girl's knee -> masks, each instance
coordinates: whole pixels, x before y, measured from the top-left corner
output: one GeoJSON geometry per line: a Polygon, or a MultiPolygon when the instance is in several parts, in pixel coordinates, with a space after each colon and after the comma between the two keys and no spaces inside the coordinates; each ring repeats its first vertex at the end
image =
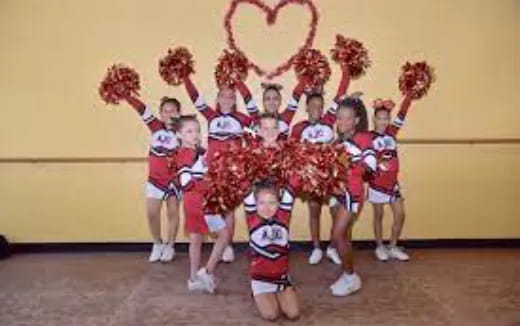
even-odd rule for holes
{"type": "Polygon", "coordinates": [[[161,215],[160,214],[160,209],[159,211],[155,210],[148,210],[147,212],[147,216],[149,220],[160,220],[161,215]]]}
{"type": "Polygon", "coordinates": [[[311,220],[319,221],[321,220],[321,216],[317,214],[310,214],[309,217],[311,220]]]}
{"type": "Polygon", "coordinates": [[[394,212],[394,219],[398,221],[404,221],[405,217],[405,212],[403,211],[398,211],[394,212]]]}
{"type": "Polygon", "coordinates": [[[384,215],[384,211],[381,209],[382,210],[376,209],[374,211],[374,215],[373,215],[376,220],[380,221],[382,220],[384,215]]]}
{"type": "Polygon", "coordinates": [[[189,234],[190,244],[195,244],[193,245],[200,244],[203,242],[203,238],[201,234],[193,233],[189,234]]]}
{"type": "Polygon", "coordinates": [[[336,223],[332,232],[332,240],[336,242],[336,241],[340,241],[344,239],[346,234],[347,229],[347,225],[344,223],[336,223]]]}
{"type": "Polygon", "coordinates": [[[274,321],[278,319],[279,315],[279,311],[276,309],[270,309],[272,310],[265,311],[261,311],[261,314],[262,318],[268,321],[274,321]]]}
{"type": "Polygon", "coordinates": [[[336,243],[345,239],[345,233],[346,229],[342,227],[337,227],[333,230],[332,236],[332,240],[335,244],[336,243]]]}
{"type": "Polygon", "coordinates": [[[406,217],[406,215],[403,211],[400,215],[399,213],[399,219],[402,221],[404,221],[406,217]]]}
{"type": "Polygon", "coordinates": [[[179,219],[179,215],[177,211],[168,211],[167,216],[169,221],[177,221],[179,219]]]}
{"type": "Polygon", "coordinates": [[[226,227],[228,226],[224,227],[218,231],[216,233],[217,239],[222,239],[226,241],[228,241],[230,237],[230,231],[228,227],[226,227]]]}
{"type": "Polygon", "coordinates": [[[292,321],[294,321],[298,319],[300,315],[300,312],[298,307],[294,307],[294,308],[284,312],[286,318],[292,321]]]}

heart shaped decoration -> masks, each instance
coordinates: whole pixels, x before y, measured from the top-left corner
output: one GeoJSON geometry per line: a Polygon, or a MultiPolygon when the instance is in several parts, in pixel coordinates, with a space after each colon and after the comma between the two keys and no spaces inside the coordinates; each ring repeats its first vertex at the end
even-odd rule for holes
{"type": "Polygon", "coordinates": [[[281,0],[273,9],[260,0],[232,0],[230,6],[227,11],[225,17],[224,24],[227,35],[227,44],[230,49],[239,53],[248,59],[251,68],[260,76],[264,76],[269,79],[279,76],[290,69],[295,58],[303,51],[312,47],[316,32],[319,17],[317,9],[311,0],[281,0]],[[231,21],[240,4],[249,4],[256,7],[266,14],[266,21],[269,26],[275,24],[279,11],[283,8],[291,4],[304,6],[311,13],[311,21],[304,43],[298,48],[297,52],[293,54],[285,61],[281,63],[272,71],[267,71],[256,63],[251,61],[247,56],[237,45],[235,39],[231,21]]]}

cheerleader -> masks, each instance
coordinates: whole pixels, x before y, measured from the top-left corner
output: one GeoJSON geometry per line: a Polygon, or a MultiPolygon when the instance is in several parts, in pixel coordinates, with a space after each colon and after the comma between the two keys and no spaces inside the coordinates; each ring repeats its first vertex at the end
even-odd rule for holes
{"type": "Polygon", "coordinates": [[[409,260],[409,256],[401,249],[397,245],[403,226],[405,218],[403,199],[398,182],[399,164],[399,160],[397,150],[397,141],[396,137],[398,132],[402,126],[409,108],[412,100],[412,96],[405,96],[398,113],[391,124],[391,111],[395,105],[391,100],[385,100],[377,99],[373,104],[374,112],[373,121],[374,125],[374,129],[371,133],[373,146],[376,152],[378,163],[378,172],[369,180],[368,197],[368,201],[372,203],[374,211],[373,227],[376,240],[376,247],[375,254],[377,258],[382,261],[386,261],[391,258],[403,261],[409,260]],[[385,204],[389,204],[392,210],[394,219],[391,234],[391,238],[388,248],[383,244],[383,229],[382,222],[385,204]]]}
{"type": "Polygon", "coordinates": [[[148,162],[149,173],[146,187],[147,209],[147,217],[150,231],[153,241],[149,262],[169,262],[175,257],[174,245],[178,231],[179,215],[178,209],[181,193],[174,180],[175,174],[168,159],[172,152],[180,145],[171,120],[179,116],[181,107],[180,103],[177,99],[165,97],[161,101],[159,108],[159,119],[137,98],[129,96],[125,99],[137,112],[152,134],[148,162]],[[167,237],[164,242],[161,235],[161,209],[163,202],[166,202],[169,227],[167,237]]]}
{"type": "Polygon", "coordinates": [[[183,204],[185,216],[185,229],[189,236],[190,277],[188,281],[188,290],[193,291],[203,291],[209,293],[214,293],[216,287],[214,273],[216,266],[229,239],[229,232],[226,227],[225,221],[218,215],[203,214],[203,201],[209,185],[202,179],[207,169],[205,161],[205,151],[200,145],[200,125],[195,116],[181,116],[178,120],[178,133],[181,140],[181,146],[175,154],[175,161],[180,186],[183,192],[183,204]],[[199,269],[200,265],[203,236],[209,232],[214,233],[217,237],[210,256],[205,267],[199,269]]]}
{"type": "MultiPolygon", "coordinates": [[[[334,138],[334,131],[333,127],[336,119],[336,110],[340,99],[346,94],[350,80],[350,75],[346,67],[342,72],[342,76],[332,105],[323,116],[323,95],[320,93],[312,93],[308,95],[306,101],[307,107],[308,119],[298,123],[292,128],[291,137],[303,142],[318,143],[331,143],[334,138]]],[[[309,224],[313,249],[309,258],[309,264],[318,264],[323,257],[323,252],[320,246],[320,222],[322,202],[317,200],[308,200],[309,224]]],[[[326,255],[330,260],[339,265],[341,261],[336,250],[332,244],[326,249],[326,255]]]]}
{"type": "MultiPolygon", "coordinates": [[[[217,105],[216,110],[210,107],[199,93],[189,77],[184,78],[185,87],[192,101],[198,110],[208,120],[208,160],[211,160],[215,152],[220,150],[224,150],[232,144],[241,145],[244,128],[251,125],[251,118],[244,114],[236,110],[236,94],[234,90],[229,88],[224,88],[219,90],[217,98],[217,105]]],[[[231,244],[233,240],[235,225],[235,219],[234,212],[229,212],[226,216],[226,220],[230,233],[230,243],[223,252],[222,260],[227,263],[234,261],[234,252],[231,244]]]]}
{"type": "Polygon", "coordinates": [[[251,257],[249,272],[251,280],[251,288],[255,303],[262,317],[267,320],[274,321],[283,314],[287,319],[294,320],[299,317],[299,306],[296,292],[289,276],[289,229],[291,213],[294,201],[294,182],[288,186],[280,193],[276,187],[267,181],[256,185],[254,189],[245,199],[246,219],[249,232],[249,246],[251,257]]]}
{"type": "MultiPolygon", "coordinates": [[[[287,139],[289,135],[290,126],[294,116],[298,108],[299,101],[306,86],[306,81],[302,79],[295,87],[285,109],[282,113],[278,113],[282,102],[282,94],[281,96],[282,85],[274,83],[262,83],[263,92],[262,97],[262,103],[264,108],[264,112],[277,116],[280,139],[287,139]]],[[[249,114],[253,120],[253,129],[258,129],[258,120],[260,117],[260,112],[248,88],[241,80],[236,82],[237,88],[243,98],[249,114]]]]}
{"type": "Polygon", "coordinates": [[[344,193],[335,196],[335,207],[334,212],[335,216],[333,230],[333,240],[341,258],[342,272],[339,278],[330,286],[333,296],[345,296],[361,289],[361,280],[354,270],[352,244],[352,228],[360,212],[363,203],[364,187],[363,176],[373,174],[376,168],[376,158],[372,145],[371,134],[367,132],[368,126],[366,110],[362,101],[357,97],[348,97],[340,103],[337,113],[337,122],[338,142],[344,145],[351,158],[350,172],[347,181],[347,187],[344,193]]]}

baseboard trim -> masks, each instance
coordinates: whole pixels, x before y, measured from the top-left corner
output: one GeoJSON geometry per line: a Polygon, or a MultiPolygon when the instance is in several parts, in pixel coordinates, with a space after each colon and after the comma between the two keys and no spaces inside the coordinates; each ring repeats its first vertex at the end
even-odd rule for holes
{"type": "MultiPolygon", "coordinates": [[[[150,250],[150,243],[138,242],[62,242],[58,243],[11,243],[10,248],[12,253],[60,253],[103,252],[138,252],[150,250]]],[[[520,238],[510,238],[508,239],[413,239],[400,241],[400,245],[407,248],[430,249],[484,248],[520,248],[520,238]]],[[[354,247],[359,250],[370,249],[374,249],[374,242],[369,240],[354,241],[354,247]]],[[[309,250],[311,247],[311,241],[294,241],[290,243],[294,250],[309,250]]],[[[186,242],[176,243],[176,250],[182,252],[187,252],[188,246],[186,242]]],[[[238,242],[234,244],[236,249],[244,251],[247,247],[247,242],[238,242]]],[[[324,248],[329,242],[323,242],[324,248]]]]}

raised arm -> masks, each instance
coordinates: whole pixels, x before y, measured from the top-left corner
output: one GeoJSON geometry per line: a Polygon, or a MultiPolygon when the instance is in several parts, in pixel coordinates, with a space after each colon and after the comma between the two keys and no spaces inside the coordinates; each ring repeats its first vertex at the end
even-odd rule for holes
{"type": "Polygon", "coordinates": [[[199,93],[197,89],[189,77],[186,77],[183,82],[185,86],[187,92],[192,102],[200,113],[203,114],[206,119],[210,119],[217,114],[210,106],[208,106],[205,100],[199,93]]]}
{"type": "Polygon", "coordinates": [[[335,123],[337,110],[339,106],[341,100],[347,93],[348,88],[350,83],[350,73],[348,68],[342,68],[342,76],[335,96],[331,105],[327,111],[323,118],[323,122],[327,124],[332,125],[335,123]]]}
{"type": "Polygon", "coordinates": [[[248,113],[252,118],[256,119],[258,118],[260,113],[257,105],[253,98],[251,93],[249,89],[243,81],[239,80],[235,83],[237,89],[241,95],[244,101],[248,113]]]}
{"type": "Polygon", "coordinates": [[[289,181],[287,185],[283,191],[281,197],[279,208],[290,213],[293,207],[296,195],[296,192],[299,187],[301,182],[298,176],[292,176],[289,181]]]}
{"type": "Polygon", "coordinates": [[[288,101],[286,108],[280,115],[281,119],[282,119],[289,125],[290,125],[295,114],[298,108],[299,102],[307,84],[307,82],[305,79],[301,79],[297,84],[294,89],[288,101]]]}
{"type": "Polygon", "coordinates": [[[338,86],[335,98],[335,100],[339,101],[340,99],[346,95],[348,88],[350,84],[351,77],[349,72],[348,67],[344,67],[343,69],[342,67],[342,74],[340,82],[338,86]]]}
{"type": "Polygon", "coordinates": [[[139,99],[135,97],[131,96],[127,96],[125,99],[129,105],[133,107],[150,130],[152,132],[159,130],[164,128],[164,124],[153,114],[151,110],[147,108],[145,104],[139,99]]]}
{"type": "Polygon", "coordinates": [[[406,95],[408,96],[405,96],[401,104],[400,109],[397,114],[392,123],[387,129],[387,133],[388,133],[395,137],[400,129],[402,128],[403,124],[408,112],[411,105],[412,100],[412,96],[410,95],[406,95]]]}

